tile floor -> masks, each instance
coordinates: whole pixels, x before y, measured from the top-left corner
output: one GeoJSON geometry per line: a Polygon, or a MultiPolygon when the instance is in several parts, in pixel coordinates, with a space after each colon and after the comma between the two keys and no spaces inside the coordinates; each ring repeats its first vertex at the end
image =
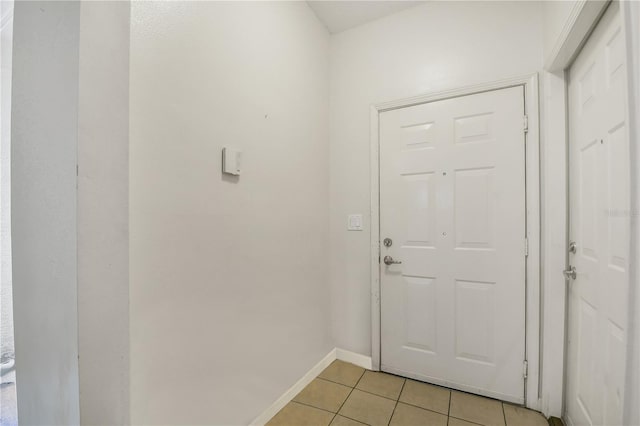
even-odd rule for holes
{"type": "Polygon", "coordinates": [[[419,382],[384,373],[369,371],[357,366],[337,360],[328,367],[304,389],[269,422],[266,426],[360,426],[364,424],[374,426],[382,425],[433,426],[471,426],[476,425],[495,426],[548,426],[548,422],[540,413],[520,407],[498,401],[419,382]]]}

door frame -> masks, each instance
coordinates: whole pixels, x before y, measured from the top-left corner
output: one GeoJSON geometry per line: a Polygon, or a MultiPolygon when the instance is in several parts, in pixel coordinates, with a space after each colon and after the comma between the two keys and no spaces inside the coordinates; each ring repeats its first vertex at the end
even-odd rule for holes
{"type": "Polygon", "coordinates": [[[520,86],[524,88],[525,112],[528,118],[528,129],[525,135],[525,169],[526,215],[525,222],[528,245],[528,255],[526,259],[525,296],[525,353],[528,366],[528,372],[525,378],[525,404],[528,408],[539,409],[540,403],[539,393],[540,373],[540,322],[541,312],[540,295],[541,291],[540,282],[540,229],[540,143],[538,87],[538,73],[476,85],[420,95],[413,97],[375,104],[370,106],[370,154],[371,202],[370,206],[371,222],[370,249],[371,259],[371,316],[372,368],[376,371],[380,371],[381,347],[380,248],[380,207],[379,194],[380,190],[379,173],[380,162],[379,155],[379,115],[386,111],[432,102],[497,90],[520,86]]]}
{"type": "MultiPolygon", "coordinates": [[[[570,72],[576,61],[582,53],[586,45],[592,38],[593,34],[600,25],[602,20],[611,7],[617,2],[611,1],[606,1],[589,27],[580,44],[573,53],[570,61],[564,65],[562,70],[565,89],[565,101],[566,149],[567,155],[566,162],[567,190],[566,194],[567,228],[567,242],[576,241],[572,237],[573,212],[580,209],[572,205],[572,196],[578,190],[571,187],[572,181],[573,166],[576,160],[572,156],[572,124],[573,120],[571,112],[570,83],[571,83],[570,72]]],[[[569,341],[571,326],[579,320],[575,315],[576,306],[572,306],[572,300],[570,286],[575,283],[575,279],[566,279],[566,311],[565,318],[564,379],[563,404],[562,419],[565,424],[571,426],[578,423],[571,422],[568,416],[569,399],[573,396],[568,394],[569,374],[570,370],[569,366],[575,358],[569,359],[569,341]]],[[[629,158],[631,153],[630,122],[628,103],[628,93],[631,88],[628,76],[625,82],[627,86],[624,92],[624,103],[627,109],[625,131],[629,146],[629,158]]],[[[623,46],[627,44],[624,18],[622,6],[618,3],[618,10],[623,46]]],[[[629,310],[624,328],[625,344],[629,347],[630,327],[633,312],[629,310]]],[[[566,271],[576,264],[571,261],[567,247],[566,254],[566,271]]],[[[625,297],[629,301],[633,285],[629,283],[625,297]]],[[[633,163],[629,169],[629,190],[631,192],[631,183],[633,163]]],[[[604,32],[599,35],[603,40],[608,35],[604,32]]],[[[631,234],[631,220],[628,216],[629,232],[631,234]]],[[[629,264],[632,265],[631,253],[629,249],[629,264]]],[[[623,400],[623,416],[627,403],[623,400]]],[[[578,377],[578,382],[580,375],[578,371],[574,368],[574,372],[578,377]]],[[[631,210],[631,197],[629,192],[629,206],[631,210]]],[[[631,248],[631,237],[627,248],[631,248]]],[[[629,270],[628,280],[632,278],[629,270]]],[[[622,383],[626,391],[626,383],[622,383]]],[[[586,27],[586,22],[582,22],[583,26],[586,27]]],[[[625,377],[628,371],[625,367],[625,377]]],[[[629,354],[625,352],[625,359],[629,354]]],[[[630,424],[623,421],[623,425],[630,424]]],[[[599,209],[604,206],[598,205],[599,209]]],[[[624,59],[628,61],[629,57],[624,59]]]]}
{"type": "Polygon", "coordinates": [[[543,239],[545,243],[543,249],[542,303],[543,307],[541,363],[544,367],[541,372],[541,399],[540,410],[547,416],[561,417],[564,413],[565,391],[564,387],[566,370],[565,366],[567,313],[567,290],[566,281],[561,272],[568,264],[568,123],[567,80],[565,73],[608,4],[609,0],[575,0],[550,51],[545,58],[542,76],[543,119],[545,124],[542,132],[543,148],[543,175],[545,181],[553,181],[554,185],[546,185],[543,192],[544,218],[543,239]]]}
{"type": "MultiPolygon", "coordinates": [[[[640,369],[640,281],[640,227],[637,216],[639,210],[640,198],[638,186],[640,182],[640,174],[635,166],[640,155],[640,150],[637,139],[640,129],[640,123],[637,116],[640,103],[638,88],[640,79],[637,74],[640,60],[640,31],[637,25],[640,8],[628,2],[620,1],[620,9],[622,33],[625,43],[628,94],[627,101],[627,117],[629,137],[630,163],[630,205],[632,212],[631,219],[629,285],[629,314],[627,320],[627,380],[625,388],[625,399],[623,403],[623,424],[637,424],[640,419],[640,410],[635,402],[640,394],[640,381],[637,376],[640,369]]],[[[565,145],[564,161],[566,212],[566,221],[565,226],[567,245],[569,236],[569,155],[568,76],[568,72],[572,64],[607,9],[613,0],[601,0],[597,1],[577,0],[574,5],[551,52],[545,61],[545,97],[548,109],[564,110],[565,116],[561,122],[546,122],[552,128],[546,130],[545,139],[562,137],[565,145]],[[546,83],[551,79],[557,82],[552,85],[546,83]]],[[[549,391],[557,402],[549,401],[543,409],[557,411],[565,418],[566,384],[567,375],[566,360],[568,316],[568,287],[565,286],[563,299],[557,301],[562,307],[562,312],[557,308],[551,309],[554,320],[563,320],[565,327],[561,335],[563,346],[561,374],[562,380],[562,390],[549,391]],[[548,404],[554,404],[558,407],[549,408],[548,404]]],[[[553,356],[549,354],[543,354],[545,362],[553,356]]],[[[565,258],[565,269],[569,264],[568,254],[565,258]]],[[[545,314],[545,321],[549,320],[545,314]]]]}

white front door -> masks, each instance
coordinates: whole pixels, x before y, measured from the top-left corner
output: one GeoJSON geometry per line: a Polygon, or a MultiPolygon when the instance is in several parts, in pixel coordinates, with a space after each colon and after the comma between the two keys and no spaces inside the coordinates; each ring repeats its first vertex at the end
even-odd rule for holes
{"type": "Polygon", "coordinates": [[[517,403],[524,403],[525,317],[525,165],[524,86],[508,88],[428,103],[380,113],[380,221],[381,257],[390,256],[403,263],[387,265],[381,260],[381,370],[517,403]],[[383,243],[385,238],[392,240],[388,247],[383,243]]]}
{"type": "Polygon", "coordinates": [[[566,419],[570,425],[622,425],[622,408],[625,374],[629,245],[629,149],[626,116],[625,49],[618,4],[614,1],[608,9],[569,71],[570,221],[570,240],[576,243],[575,253],[570,253],[570,264],[577,269],[576,279],[569,282],[569,315],[567,368],[566,419]]]}

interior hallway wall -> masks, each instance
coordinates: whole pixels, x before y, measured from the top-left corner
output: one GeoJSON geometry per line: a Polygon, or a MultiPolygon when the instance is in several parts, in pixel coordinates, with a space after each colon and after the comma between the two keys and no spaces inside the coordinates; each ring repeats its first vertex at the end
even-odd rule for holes
{"type": "Polygon", "coordinates": [[[541,5],[533,2],[429,2],[393,15],[333,36],[331,48],[331,126],[330,134],[331,270],[332,334],[338,347],[371,356],[370,243],[370,105],[417,95],[534,73],[542,69],[541,5]],[[346,230],[347,214],[363,213],[365,217],[365,232],[350,232],[346,230]]]}
{"type": "Polygon", "coordinates": [[[2,387],[0,389],[0,419],[10,425],[17,424],[17,410],[15,376],[15,359],[13,305],[11,240],[11,162],[10,158],[11,142],[11,88],[13,29],[13,1],[2,0],[0,4],[0,354],[2,387]]]}
{"type": "Polygon", "coordinates": [[[18,416],[21,425],[62,425],[79,424],[77,274],[76,169],[78,133],[78,94],[80,2],[19,1],[14,4],[14,24],[11,150],[12,168],[12,238],[14,314],[18,416]]]}
{"type": "Polygon", "coordinates": [[[129,100],[129,21],[130,5],[128,1],[83,1],[80,10],[79,82],[77,210],[78,218],[78,320],[80,419],[81,425],[123,425],[129,422],[129,270],[128,204],[129,100]]]}
{"type": "Polygon", "coordinates": [[[329,337],[328,244],[329,239],[328,196],[328,112],[329,34],[304,2],[133,2],[131,14],[130,114],[130,278],[131,424],[247,424],[258,416],[335,346],[329,337]],[[224,146],[242,150],[242,175],[238,178],[221,175],[221,150],[224,146]]]}

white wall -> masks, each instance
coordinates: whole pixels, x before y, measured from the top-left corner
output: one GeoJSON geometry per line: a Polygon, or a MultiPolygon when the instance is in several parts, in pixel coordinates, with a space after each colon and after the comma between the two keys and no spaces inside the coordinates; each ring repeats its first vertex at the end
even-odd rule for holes
{"type": "Polygon", "coordinates": [[[131,424],[248,424],[334,347],[329,337],[328,246],[328,61],[329,35],[304,2],[235,3],[211,2],[133,2],[132,9],[130,80],[130,271],[131,424]],[[225,145],[243,150],[243,171],[239,179],[221,175],[221,150],[225,145]]]}
{"type": "Polygon", "coordinates": [[[1,0],[0,5],[0,79],[0,182],[0,310],[0,334],[1,338],[0,349],[2,355],[14,353],[13,336],[13,317],[11,261],[11,249],[10,226],[11,222],[10,207],[11,189],[10,185],[11,171],[10,165],[11,111],[11,85],[13,30],[13,1],[1,0]]]}
{"type": "Polygon", "coordinates": [[[15,2],[13,62],[12,123],[12,205],[14,312],[18,409],[20,424],[79,424],[78,381],[77,276],[76,223],[76,171],[80,3],[73,2],[29,2],[15,2]]]}
{"type": "Polygon", "coordinates": [[[532,73],[541,70],[542,64],[541,8],[539,3],[517,2],[512,3],[458,2],[429,2],[424,5],[409,9],[380,20],[333,36],[331,54],[331,143],[330,164],[332,332],[338,347],[371,356],[370,274],[370,201],[369,108],[371,104],[532,73]],[[349,213],[363,213],[365,217],[365,232],[346,232],[346,218],[349,213]]]}
{"type": "Polygon", "coordinates": [[[541,94],[541,202],[542,210],[541,221],[542,269],[541,314],[542,322],[541,327],[544,338],[541,347],[541,386],[545,391],[541,396],[542,401],[541,409],[545,414],[560,417],[562,413],[564,372],[566,282],[562,271],[566,268],[567,250],[567,199],[566,140],[564,78],[562,73],[551,73],[544,71],[542,75],[541,94]]]}
{"type": "Polygon", "coordinates": [[[82,425],[97,424],[120,425],[128,423],[129,363],[129,280],[128,191],[129,49],[129,2],[92,1],[82,3],[80,13],[78,151],[78,310],[80,401],[80,419],[82,425]]]}
{"type": "MultiPolygon", "coordinates": [[[[0,5],[0,175],[0,353],[4,364],[2,370],[11,365],[10,359],[15,357],[13,309],[11,241],[11,167],[10,157],[11,117],[11,82],[12,60],[13,30],[13,1],[1,0],[0,5]]],[[[15,369],[9,367],[8,371],[2,371],[2,387],[0,391],[0,418],[8,424],[17,424],[17,407],[15,381],[15,369]]]]}

